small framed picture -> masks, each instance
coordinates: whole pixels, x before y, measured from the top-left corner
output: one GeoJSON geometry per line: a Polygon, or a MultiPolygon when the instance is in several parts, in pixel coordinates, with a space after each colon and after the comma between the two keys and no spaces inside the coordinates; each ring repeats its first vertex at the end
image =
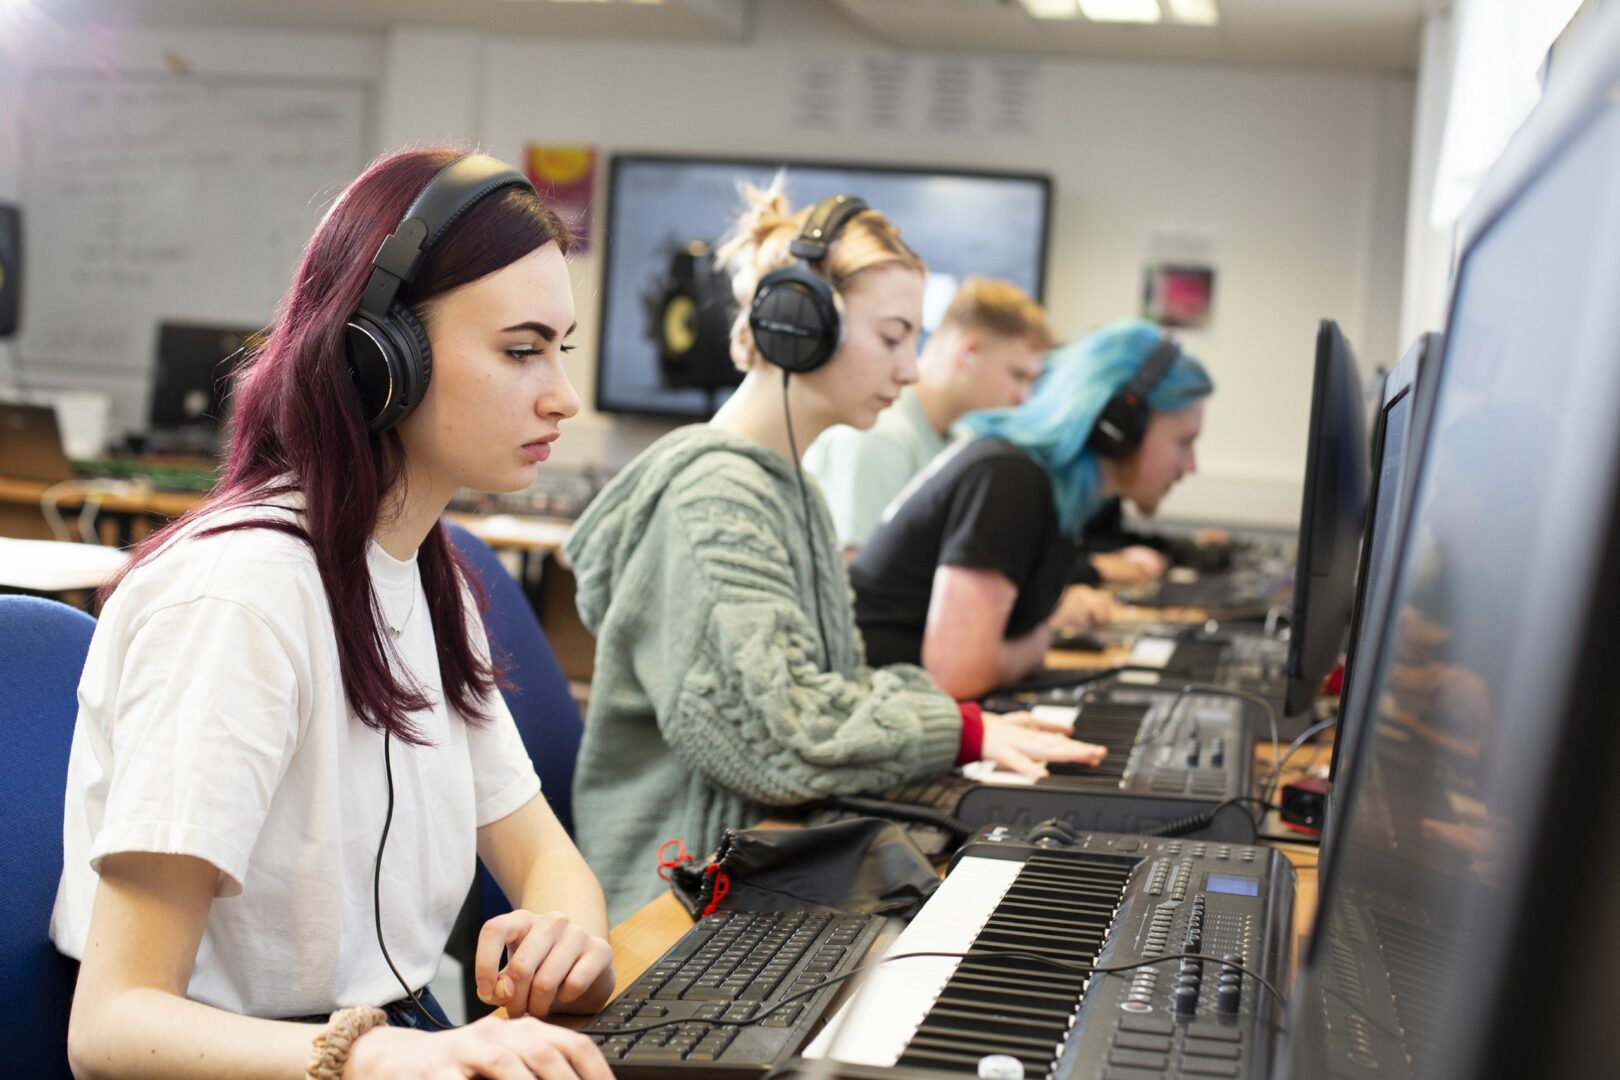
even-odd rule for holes
{"type": "Polygon", "coordinates": [[[1215,272],[1209,265],[1165,264],[1149,264],[1144,271],[1142,317],[1166,327],[1202,327],[1208,323],[1211,315],[1215,272]]]}

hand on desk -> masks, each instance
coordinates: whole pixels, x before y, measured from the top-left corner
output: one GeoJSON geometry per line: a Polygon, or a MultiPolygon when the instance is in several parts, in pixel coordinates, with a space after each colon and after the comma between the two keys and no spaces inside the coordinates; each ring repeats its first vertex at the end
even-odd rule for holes
{"type": "Polygon", "coordinates": [[[1108,752],[1105,747],[1076,740],[1070,736],[1070,727],[1060,721],[1043,719],[1026,712],[996,714],[985,712],[983,716],[984,730],[981,756],[1001,768],[1035,779],[1046,777],[1046,762],[1063,762],[1095,766],[1105,758],[1108,752]]]}
{"type": "Polygon", "coordinates": [[[555,1011],[593,1013],[605,1005],[613,987],[612,952],[607,940],[597,937],[557,912],[538,914],[520,909],[487,921],[480,932],[475,956],[475,977],[479,998],[487,1004],[504,1007],[510,1017],[543,1016],[555,1011]],[[509,954],[504,969],[498,966],[503,948],[509,954]]]}
{"type": "Polygon", "coordinates": [[[601,1053],[588,1036],[530,1018],[516,1020],[487,1017],[472,1024],[441,1033],[398,1027],[376,1027],[355,1041],[342,1073],[344,1080],[370,1080],[374,1078],[437,1080],[446,1077],[488,1077],[497,1080],[612,1080],[612,1074],[601,1053]]]}
{"type": "Polygon", "coordinates": [[[1058,606],[1049,621],[1053,630],[1074,632],[1094,630],[1106,625],[1118,616],[1121,607],[1108,592],[1082,585],[1072,585],[1066,589],[1058,606]]]}
{"type": "Polygon", "coordinates": [[[1142,545],[1131,545],[1112,552],[1093,554],[1089,560],[1105,582],[1111,584],[1142,584],[1157,580],[1165,574],[1168,568],[1168,563],[1164,555],[1152,548],[1142,545]]]}

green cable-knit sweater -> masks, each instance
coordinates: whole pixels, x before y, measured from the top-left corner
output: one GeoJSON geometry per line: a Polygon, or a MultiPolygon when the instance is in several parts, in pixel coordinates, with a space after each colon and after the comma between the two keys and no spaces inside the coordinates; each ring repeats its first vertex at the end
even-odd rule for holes
{"type": "Polygon", "coordinates": [[[584,622],[598,637],[588,717],[575,776],[574,809],[578,845],[602,882],[615,923],[665,888],[656,873],[659,844],[677,838],[698,857],[713,849],[725,828],[750,826],[779,808],[834,794],[868,790],[943,771],[958,755],[961,721],[957,705],[917,666],[866,667],[841,552],[819,491],[812,487],[813,520],[808,526],[792,465],[781,456],[740,437],[697,424],[671,432],[631,463],[594,500],[565,545],[578,582],[578,606],[584,622]],[[826,659],[817,625],[811,558],[817,559],[826,659]]]}

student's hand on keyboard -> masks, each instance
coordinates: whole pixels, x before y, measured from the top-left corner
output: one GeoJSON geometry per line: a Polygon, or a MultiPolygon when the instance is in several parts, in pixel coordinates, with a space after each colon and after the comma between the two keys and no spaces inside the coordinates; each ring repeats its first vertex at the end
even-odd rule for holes
{"type": "Polygon", "coordinates": [[[569,920],[566,916],[554,912],[542,914],[519,910],[488,920],[480,931],[475,960],[475,977],[479,998],[489,1005],[504,1006],[509,1017],[543,1016],[554,1011],[591,1013],[604,1006],[613,989],[612,953],[608,942],[569,920]],[[498,967],[503,948],[508,953],[506,966],[498,967]]]}
{"type": "Polygon", "coordinates": [[[376,1078],[419,1080],[474,1076],[503,1080],[614,1080],[599,1049],[588,1036],[530,1018],[515,1020],[487,1017],[469,1025],[438,1033],[399,1027],[376,1027],[355,1041],[342,1073],[343,1080],[372,1080],[376,1078]]]}
{"type": "Polygon", "coordinates": [[[1083,585],[1073,585],[1066,589],[1056,611],[1049,621],[1055,630],[1074,632],[1093,630],[1106,625],[1117,617],[1120,609],[1119,605],[1109,593],[1083,585]]]}
{"type": "Polygon", "coordinates": [[[981,755],[1001,768],[1035,779],[1047,776],[1046,762],[1058,762],[1097,765],[1107,756],[1106,747],[1075,740],[1069,733],[1070,729],[1065,723],[1024,713],[993,714],[983,713],[984,733],[981,755]]]}
{"type": "Polygon", "coordinates": [[[1112,584],[1142,584],[1157,580],[1164,575],[1169,565],[1161,553],[1144,545],[1131,545],[1114,552],[1093,554],[1089,559],[1105,582],[1112,584]]]}

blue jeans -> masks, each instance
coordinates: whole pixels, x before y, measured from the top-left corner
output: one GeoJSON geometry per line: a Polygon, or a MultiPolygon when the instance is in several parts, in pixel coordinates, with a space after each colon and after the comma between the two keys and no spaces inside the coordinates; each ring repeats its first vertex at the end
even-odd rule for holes
{"type": "MultiPolygon", "coordinates": [[[[439,1030],[408,997],[382,1006],[388,1018],[387,1023],[391,1026],[420,1029],[430,1031],[439,1030]]],[[[427,1013],[448,1029],[453,1026],[430,990],[424,986],[417,995],[427,1013]]],[[[329,1015],[313,1015],[309,1016],[286,1018],[293,1022],[324,1024],[328,1022],[329,1015]]]]}

